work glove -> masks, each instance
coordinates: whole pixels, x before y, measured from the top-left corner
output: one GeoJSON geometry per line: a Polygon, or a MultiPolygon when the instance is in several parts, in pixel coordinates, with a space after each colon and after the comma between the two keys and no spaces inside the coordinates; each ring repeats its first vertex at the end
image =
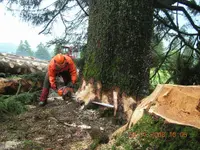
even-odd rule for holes
{"type": "Polygon", "coordinates": [[[66,96],[71,97],[71,93],[73,93],[73,89],[69,87],[65,86],[60,88],[59,88],[57,92],[59,96],[66,96]]]}
{"type": "Polygon", "coordinates": [[[59,96],[63,96],[63,88],[59,88],[61,89],[57,89],[59,90],[57,92],[59,96]]]}

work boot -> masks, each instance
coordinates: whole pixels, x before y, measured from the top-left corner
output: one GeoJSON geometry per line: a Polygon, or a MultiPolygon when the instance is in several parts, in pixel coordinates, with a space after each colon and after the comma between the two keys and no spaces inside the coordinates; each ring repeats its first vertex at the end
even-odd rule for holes
{"type": "Polygon", "coordinates": [[[41,101],[37,104],[42,107],[46,105],[48,103],[45,101],[41,101]]]}

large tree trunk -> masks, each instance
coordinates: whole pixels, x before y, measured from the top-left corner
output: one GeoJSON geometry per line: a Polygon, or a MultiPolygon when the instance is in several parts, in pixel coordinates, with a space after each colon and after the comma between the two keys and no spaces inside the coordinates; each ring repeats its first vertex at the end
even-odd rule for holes
{"type": "Polygon", "coordinates": [[[86,64],[84,70],[84,75],[88,78],[93,77],[98,80],[102,81],[103,85],[109,88],[115,86],[119,86],[122,91],[126,91],[126,93],[133,95],[139,98],[144,96],[148,94],[149,80],[149,71],[150,49],[150,44],[152,32],[153,12],[153,0],[121,0],[117,1],[97,0],[93,0],[90,4],[90,13],[88,34],[88,38],[87,57],[86,64]]]}
{"type": "Polygon", "coordinates": [[[11,54],[1,53],[0,54],[0,73],[20,74],[34,73],[37,72],[45,72],[47,68],[48,62],[48,61],[41,60],[31,57],[20,56],[11,54]]]}

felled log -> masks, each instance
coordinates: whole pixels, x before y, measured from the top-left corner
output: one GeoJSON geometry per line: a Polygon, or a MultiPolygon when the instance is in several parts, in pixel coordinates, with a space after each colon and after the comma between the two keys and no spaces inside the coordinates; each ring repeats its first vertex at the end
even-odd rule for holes
{"type": "Polygon", "coordinates": [[[2,73],[19,74],[23,74],[39,72],[45,72],[47,68],[48,62],[49,61],[40,60],[33,57],[23,56],[13,55],[15,54],[0,53],[0,72],[2,73]]]}
{"type": "Polygon", "coordinates": [[[23,92],[27,92],[33,89],[34,88],[38,88],[39,90],[42,86],[42,80],[34,81],[30,79],[21,79],[23,78],[10,79],[0,78],[0,95],[10,95],[17,94],[23,92]]]}
{"type": "Polygon", "coordinates": [[[127,129],[134,125],[141,119],[143,115],[145,110],[150,113],[157,116],[164,118],[168,123],[170,123],[189,126],[194,127],[200,129],[200,86],[189,86],[171,85],[167,84],[165,85],[158,85],[152,94],[142,100],[141,102],[134,111],[128,123],[117,130],[113,133],[112,137],[113,137],[120,134],[126,130],[127,129]]]}

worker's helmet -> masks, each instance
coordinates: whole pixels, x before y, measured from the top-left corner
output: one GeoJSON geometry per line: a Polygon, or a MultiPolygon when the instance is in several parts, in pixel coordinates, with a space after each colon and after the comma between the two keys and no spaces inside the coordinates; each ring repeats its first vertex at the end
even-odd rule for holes
{"type": "Polygon", "coordinates": [[[54,58],[54,62],[59,66],[64,66],[65,64],[65,57],[61,54],[57,54],[54,58]]]}

